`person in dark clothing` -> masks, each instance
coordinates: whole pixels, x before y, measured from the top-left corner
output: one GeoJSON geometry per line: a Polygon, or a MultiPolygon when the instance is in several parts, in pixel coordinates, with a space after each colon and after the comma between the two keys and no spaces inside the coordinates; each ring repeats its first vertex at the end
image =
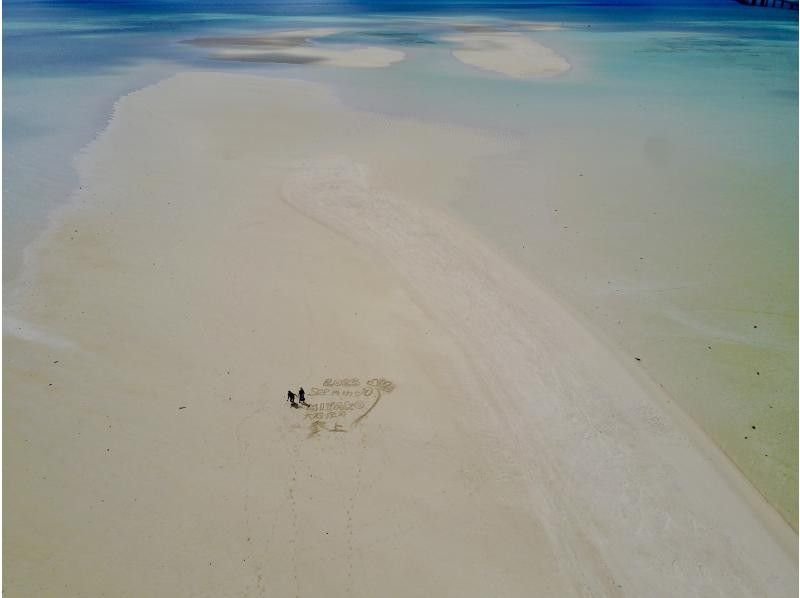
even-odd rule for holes
{"type": "Polygon", "coordinates": [[[299,403],[304,406],[307,406],[305,402],[305,393],[304,388],[300,387],[298,392],[299,398],[299,403]]]}
{"type": "Polygon", "coordinates": [[[288,400],[290,403],[291,407],[297,407],[297,405],[295,402],[295,396],[296,396],[290,389],[287,393],[288,400]]]}

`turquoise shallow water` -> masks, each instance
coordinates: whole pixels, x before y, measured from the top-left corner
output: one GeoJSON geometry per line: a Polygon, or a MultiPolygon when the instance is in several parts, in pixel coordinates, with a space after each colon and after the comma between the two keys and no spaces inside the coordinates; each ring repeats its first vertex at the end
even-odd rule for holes
{"type": "Polygon", "coordinates": [[[221,8],[210,2],[39,2],[28,0],[4,3],[4,281],[12,281],[19,270],[24,247],[42,230],[52,209],[65,203],[77,183],[70,160],[104,125],[118,96],[187,68],[227,69],[317,80],[332,86],[345,102],[360,109],[504,131],[520,143],[513,160],[490,162],[473,175],[469,193],[452,209],[586,317],[588,323],[630,355],[692,415],[796,528],[797,448],[797,14],[786,11],[750,8],[722,0],[698,8],[690,2],[623,2],[613,6],[589,3],[483,2],[432,3],[233,2],[221,8]],[[209,60],[204,50],[177,43],[193,36],[237,34],[311,26],[341,27],[345,30],[320,44],[379,45],[403,49],[408,59],[387,69],[353,70],[294,65],[244,65],[209,60]],[[563,29],[528,33],[568,58],[574,68],[565,75],[549,80],[519,81],[475,70],[456,61],[439,37],[457,21],[475,21],[512,29],[520,20],[559,23],[563,29]]]}

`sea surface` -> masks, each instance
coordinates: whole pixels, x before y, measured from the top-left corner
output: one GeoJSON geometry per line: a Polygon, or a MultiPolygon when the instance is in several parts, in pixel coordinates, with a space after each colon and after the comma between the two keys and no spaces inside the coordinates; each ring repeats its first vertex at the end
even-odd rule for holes
{"type": "Polygon", "coordinates": [[[731,0],[634,2],[434,1],[123,1],[5,0],[4,5],[3,201],[4,283],[12,286],[24,263],[25,248],[44,229],[53,210],[65,204],[78,183],[72,159],[105,127],[118,97],[186,69],[222,69],[319,81],[332,86],[346,103],[363,110],[492,129],[514,138],[515,152],[471,174],[470,192],[451,209],[573,308],[575,312],[663,388],[705,430],[792,525],[797,528],[797,293],[798,12],[742,6],[731,0]],[[342,33],[318,41],[322,45],[377,45],[402,49],[408,59],[386,69],[335,69],[315,65],[241,64],[211,60],[205,50],[179,42],[193,37],[248,34],[270,30],[311,27],[342,27],[342,33]],[[477,70],[455,60],[441,37],[456,23],[482,23],[513,29],[522,21],[560,25],[558,29],[525,33],[568,58],[573,68],[560,77],[532,81],[516,80],[477,70]]]}

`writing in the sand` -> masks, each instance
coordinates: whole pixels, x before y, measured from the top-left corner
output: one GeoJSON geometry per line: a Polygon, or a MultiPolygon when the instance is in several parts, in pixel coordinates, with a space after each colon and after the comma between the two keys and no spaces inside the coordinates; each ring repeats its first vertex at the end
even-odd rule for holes
{"type": "Polygon", "coordinates": [[[352,387],[361,385],[358,378],[342,378],[338,379],[330,378],[326,378],[322,385],[325,387],[338,386],[347,386],[352,387]]]}
{"type": "Polygon", "coordinates": [[[365,406],[365,401],[340,401],[316,403],[309,403],[307,411],[304,415],[306,419],[315,419],[336,418],[345,415],[349,412],[355,410],[362,410],[365,406]]]}
{"type": "Polygon", "coordinates": [[[303,414],[304,419],[309,421],[310,427],[309,437],[318,435],[322,432],[346,432],[363,421],[377,405],[384,394],[391,393],[395,387],[393,382],[385,378],[372,378],[363,383],[360,378],[327,378],[318,386],[313,386],[306,394],[309,400],[305,404],[306,410],[303,414]]]}
{"type": "Polygon", "coordinates": [[[371,396],[373,391],[369,388],[359,389],[320,388],[316,387],[312,387],[307,394],[310,397],[318,396],[321,397],[367,397],[371,396]]]}

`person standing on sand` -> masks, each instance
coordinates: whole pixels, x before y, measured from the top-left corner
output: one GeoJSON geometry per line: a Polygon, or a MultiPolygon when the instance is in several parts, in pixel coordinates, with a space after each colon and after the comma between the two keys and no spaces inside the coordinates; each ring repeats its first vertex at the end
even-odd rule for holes
{"type": "Polygon", "coordinates": [[[290,403],[291,407],[295,407],[296,409],[297,405],[295,403],[295,394],[290,390],[288,390],[287,394],[288,400],[290,403]]]}
{"type": "Polygon", "coordinates": [[[298,392],[299,398],[299,403],[304,406],[307,406],[305,402],[305,393],[304,388],[300,387],[298,392]]]}

